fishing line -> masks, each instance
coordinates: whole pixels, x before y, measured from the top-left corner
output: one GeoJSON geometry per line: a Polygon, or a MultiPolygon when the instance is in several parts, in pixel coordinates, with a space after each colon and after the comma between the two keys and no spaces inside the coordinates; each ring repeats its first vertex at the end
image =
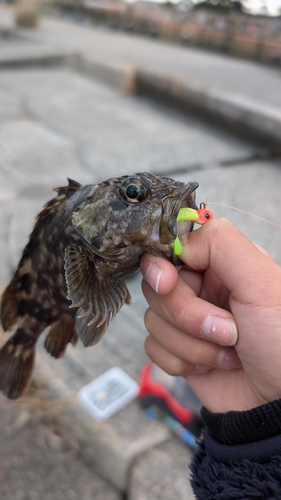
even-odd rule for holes
{"type": "Polygon", "coordinates": [[[219,202],[206,202],[206,208],[208,205],[215,204],[220,205],[226,207],[240,212],[250,216],[277,227],[281,229],[281,225],[278,224],[274,222],[268,220],[264,218],[246,211],[230,205],[225,203],[219,202]]]}

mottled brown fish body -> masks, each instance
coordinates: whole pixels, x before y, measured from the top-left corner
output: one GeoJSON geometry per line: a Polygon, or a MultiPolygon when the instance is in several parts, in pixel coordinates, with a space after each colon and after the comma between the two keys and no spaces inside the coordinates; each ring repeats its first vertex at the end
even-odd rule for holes
{"type": "MultiPolygon", "coordinates": [[[[86,347],[97,343],[124,303],[130,303],[130,295],[124,281],[138,269],[141,255],[146,252],[165,257],[176,264],[179,260],[173,255],[172,245],[177,235],[177,216],[181,207],[197,208],[195,204],[195,191],[198,186],[196,182],[186,184],[147,173],[110,179],[97,185],[82,186],[71,179],[67,187],[57,188],[57,197],[46,204],[38,217],[15,274],[2,296],[1,305],[1,319],[4,330],[17,329],[0,351],[0,389],[10,398],[21,396],[29,385],[33,367],[36,341],[45,328],[51,326],[45,341],[46,350],[56,358],[63,356],[68,343],[75,345],[79,336],[86,347]]],[[[192,231],[192,221],[188,229],[192,231]]]]}

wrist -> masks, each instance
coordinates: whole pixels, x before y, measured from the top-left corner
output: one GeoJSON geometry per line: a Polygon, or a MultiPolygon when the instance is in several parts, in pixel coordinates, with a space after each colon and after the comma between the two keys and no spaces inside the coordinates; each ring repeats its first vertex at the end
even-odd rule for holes
{"type": "Polygon", "coordinates": [[[203,407],[202,412],[203,419],[208,428],[211,435],[218,441],[224,444],[232,445],[245,444],[273,437],[281,434],[281,399],[244,411],[229,411],[225,413],[212,413],[203,407]]]}

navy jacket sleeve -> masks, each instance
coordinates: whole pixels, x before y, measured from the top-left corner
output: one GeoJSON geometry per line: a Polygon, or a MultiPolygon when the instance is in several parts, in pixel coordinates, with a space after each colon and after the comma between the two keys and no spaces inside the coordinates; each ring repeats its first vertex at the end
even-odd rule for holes
{"type": "Polygon", "coordinates": [[[246,500],[261,499],[266,500],[281,499],[281,399],[248,411],[238,412],[233,411],[222,414],[213,414],[203,407],[202,414],[206,427],[201,441],[191,464],[192,479],[191,483],[197,500],[246,500]]]}

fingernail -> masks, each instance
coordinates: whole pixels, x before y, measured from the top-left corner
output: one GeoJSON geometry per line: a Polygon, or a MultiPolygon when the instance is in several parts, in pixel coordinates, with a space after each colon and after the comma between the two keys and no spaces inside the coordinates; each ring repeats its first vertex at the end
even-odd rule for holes
{"type": "Polygon", "coordinates": [[[241,362],[234,348],[225,348],[220,351],[219,355],[217,360],[216,367],[221,368],[229,369],[234,368],[238,368],[241,366],[241,362]]]}
{"type": "Polygon", "coordinates": [[[221,344],[221,345],[232,346],[236,344],[238,337],[238,333],[237,328],[235,323],[232,319],[220,317],[221,316],[209,315],[205,320],[202,325],[201,329],[201,333],[202,337],[208,340],[221,344]]]}
{"type": "Polygon", "coordinates": [[[152,288],[158,293],[160,280],[163,270],[155,263],[150,263],[148,266],[144,275],[145,280],[149,283],[152,288]]]}

